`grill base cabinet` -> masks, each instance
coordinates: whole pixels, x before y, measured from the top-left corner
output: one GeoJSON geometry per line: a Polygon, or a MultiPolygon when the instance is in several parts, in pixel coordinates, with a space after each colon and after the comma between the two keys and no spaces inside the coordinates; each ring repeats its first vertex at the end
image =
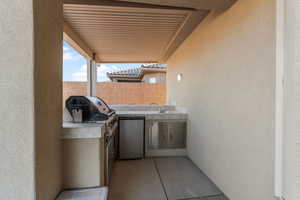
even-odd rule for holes
{"type": "Polygon", "coordinates": [[[64,189],[83,188],[105,186],[105,159],[104,138],[92,138],[90,139],[64,139],[63,142],[63,183],[64,189]]]}
{"type": "Polygon", "coordinates": [[[146,122],[146,156],[155,156],[155,154],[162,156],[180,155],[186,151],[186,147],[187,123],[185,120],[151,120],[146,122]],[[164,154],[160,154],[161,151],[164,154]]]}

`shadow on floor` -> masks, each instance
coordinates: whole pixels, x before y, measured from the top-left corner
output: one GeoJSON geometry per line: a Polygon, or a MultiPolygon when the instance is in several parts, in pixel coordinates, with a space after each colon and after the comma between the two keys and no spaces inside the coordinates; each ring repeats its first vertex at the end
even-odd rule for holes
{"type": "Polygon", "coordinates": [[[223,194],[209,178],[196,166],[186,157],[167,157],[165,158],[158,158],[138,160],[122,161],[117,161],[114,167],[109,190],[109,200],[227,200],[223,194]]]}

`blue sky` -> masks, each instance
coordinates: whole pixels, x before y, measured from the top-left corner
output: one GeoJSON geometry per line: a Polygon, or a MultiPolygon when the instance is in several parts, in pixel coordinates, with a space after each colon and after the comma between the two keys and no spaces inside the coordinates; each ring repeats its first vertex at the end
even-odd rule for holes
{"type": "MultiPolygon", "coordinates": [[[[86,59],[82,56],[75,50],[66,42],[64,40],[63,47],[63,81],[87,81],[87,63],[86,59]]],[[[107,63],[99,65],[101,66],[97,68],[97,79],[99,82],[108,81],[110,81],[109,80],[106,75],[107,72],[116,71],[116,70],[134,68],[138,67],[142,65],[142,63],[127,63],[123,64],[113,63],[107,63]]]]}

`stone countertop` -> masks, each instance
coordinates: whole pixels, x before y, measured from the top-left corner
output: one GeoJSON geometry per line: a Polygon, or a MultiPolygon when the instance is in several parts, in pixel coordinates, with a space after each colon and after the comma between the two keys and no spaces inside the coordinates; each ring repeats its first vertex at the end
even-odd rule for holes
{"type": "Polygon", "coordinates": [[[141,117],[145,117],[146,120],[173,120],[171,119],[178,120],[184,120],[188,119],[188,114],[183,112],[173,111],[168,111],[164,113],[161,113],[157,111],[116,111],[116,114],[121,117],[136,117],[134,116],[141,117]]]}
{"type": "Polygon", "coordinates": [[[113,109],[119,111],[158,111],[160,108],[163,109],[171,111],[175,111],[176,109],[176,107],[171,105],[166,105],[150,104],[146,105],[148,104],[123,104],[119,105],[113,104],[115,105],[108,105],[113,109]]]}
{"type": "Polygon", "coordinates": [[[105,128],[105,124],[103,123],[78,123],[68,122],[64,122],[63,125],[62,129],[62,133],[61,138],[64,139],[79,139],[98,138],[102,138],[104,134],[105,128]]]}
{"type": "Polygon", "coordinates": [[[63,128],[83,128],[98,127],[102,127],[104,124],[104,122],[94,123],[75,123],[70,121],[66,121],[64,122],[63,123],[63,128]]]}
{"type": "Polygon", "coordinates": [[[57,200],[107,200],[108,190],[108,188],[107,187],[103,187],[101,188],[82,189],[75,190],[71,190],[63,191],[59,196],[57,200]]]}

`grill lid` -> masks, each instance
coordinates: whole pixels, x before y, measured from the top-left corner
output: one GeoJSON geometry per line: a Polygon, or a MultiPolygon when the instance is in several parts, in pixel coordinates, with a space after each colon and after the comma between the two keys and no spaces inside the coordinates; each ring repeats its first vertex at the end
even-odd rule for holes
{"type": "Polygon", "coordinates": [[[66,101],[66,107],[73,118],[74,120],[74,110],[76,111],[75,113],[78,113],[78,111],[82,113],[82,122],[94,122],[108,120],[114,113],[115,115],[115,111],[111,109],[110,108],[103,100],[98,97],[84,96],[70,96],[66,101]]]}

